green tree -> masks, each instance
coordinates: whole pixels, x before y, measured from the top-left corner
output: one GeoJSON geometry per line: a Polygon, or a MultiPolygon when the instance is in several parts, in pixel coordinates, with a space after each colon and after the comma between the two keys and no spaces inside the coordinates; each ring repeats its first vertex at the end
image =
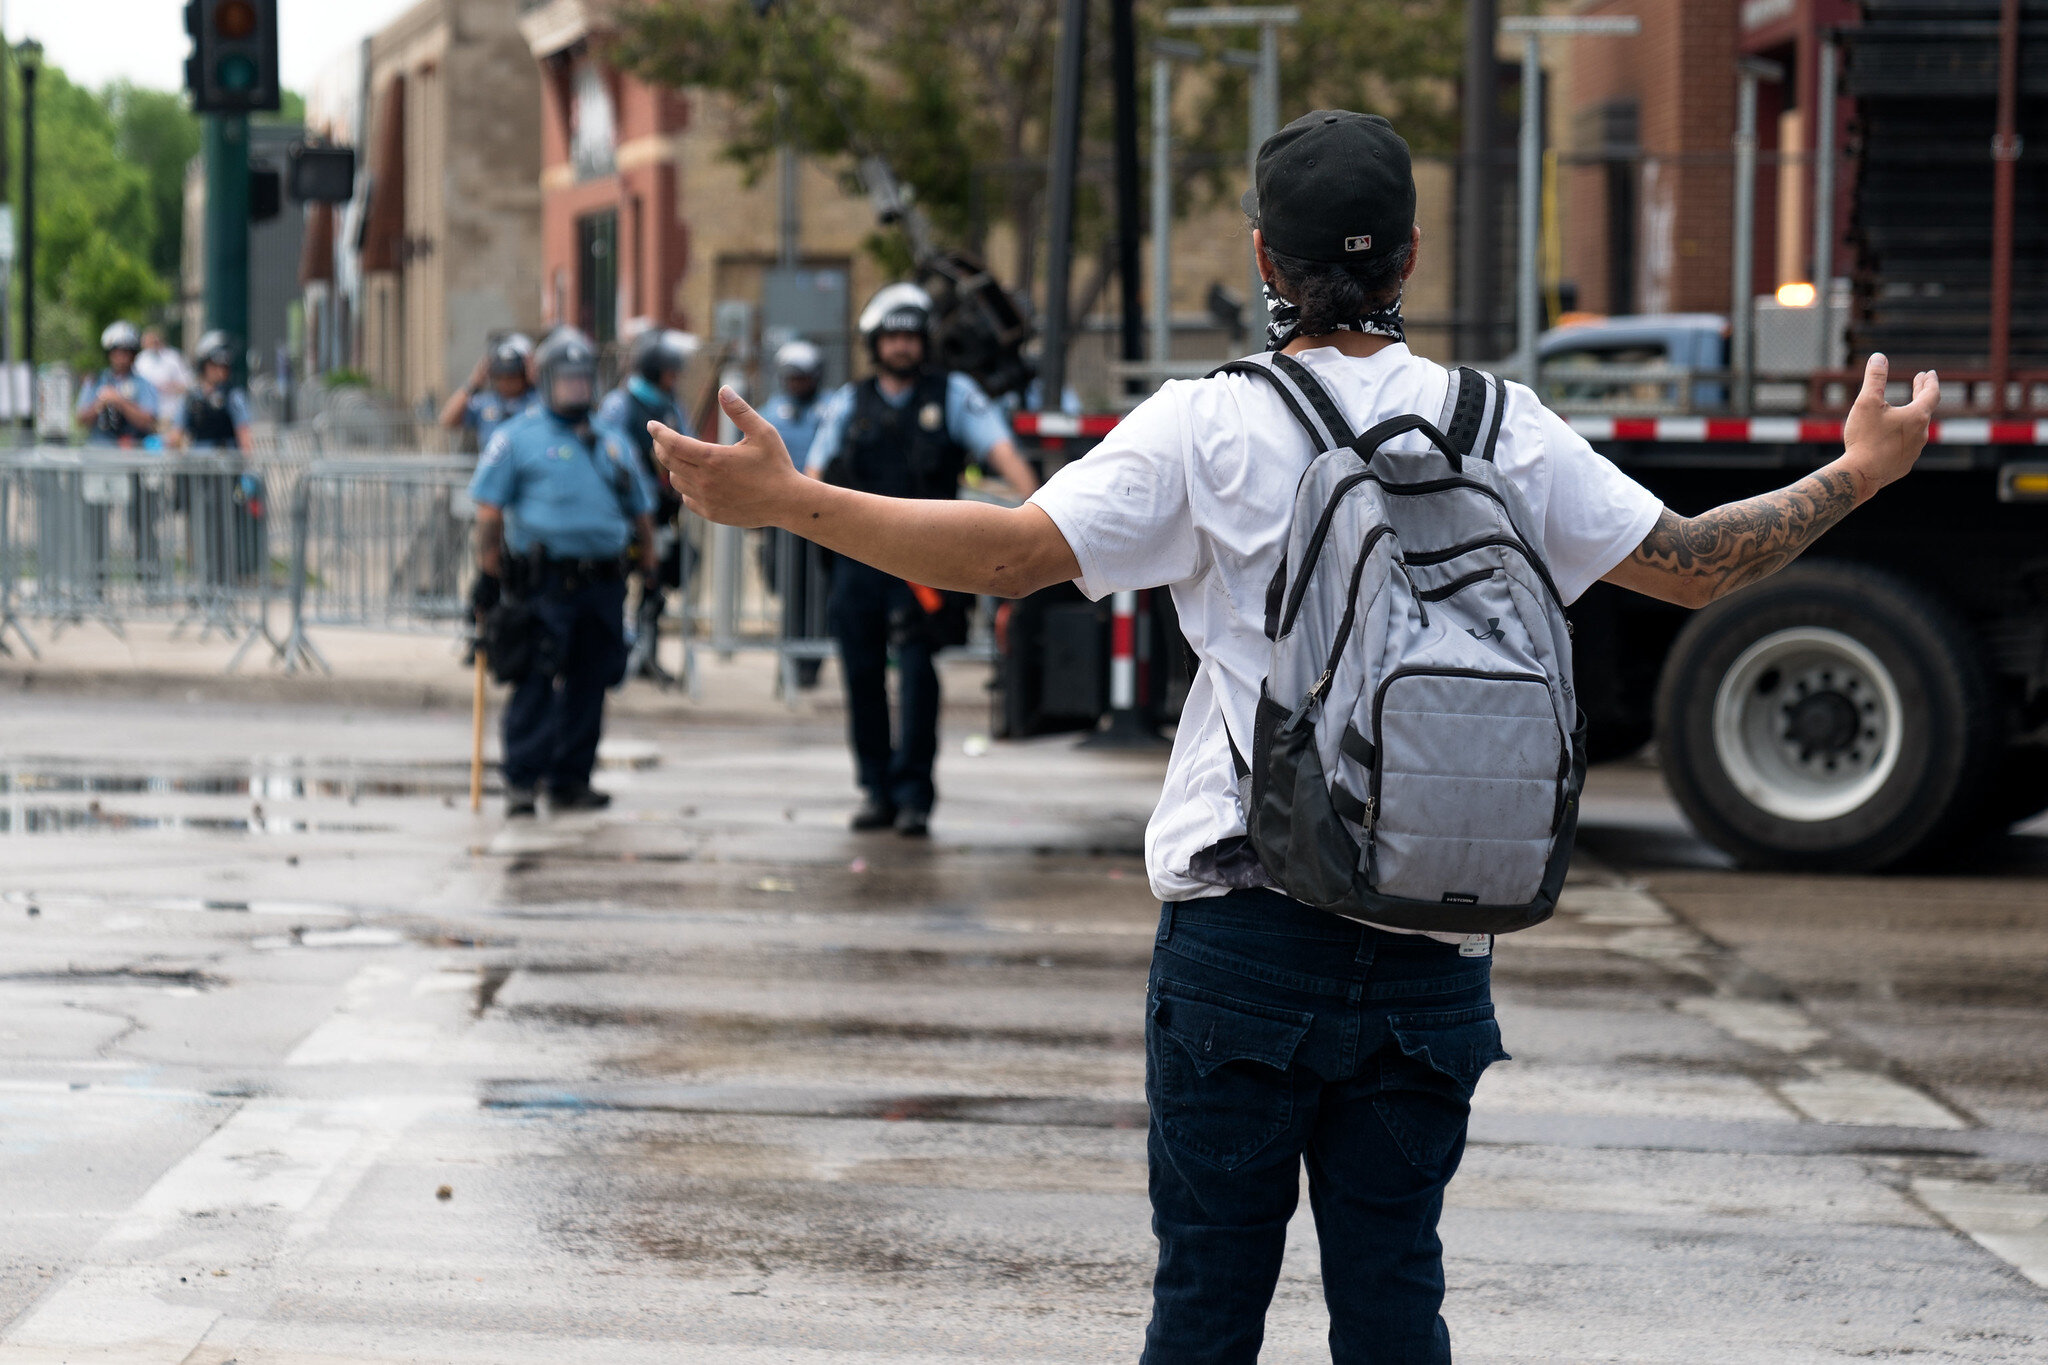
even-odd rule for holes
{"type": "MultiPolygon", "coordinates": [[[[990,219],[1007,220],[1017,245],[1008,280],[1028,294],[1038,254],[1060,3],[1053,0],[784,0],[764,18],[752,0],[648,0],[621,11],[620,57],[652,81],[721,92],[735,103],[727,154],[758,175],[783,139],[820,158],[880,151],[910,185],[941,236],[979,252],[990,219]]],[[[1283,120],[1313,107],[1349,107],[1387,114],[1421,153],[1442,152],[1456,140],[1453,86],[1460,60],[1461,7],[1422,0],[1311,0],[1283,43],[1283,120]]],[[[1205,62],[1195,117],[1182,119],[1179,212],[1241,189],[1247,94],[1241,70],[1205,62]]],[[[1091,307],[1107,276],[1110,184],[1109,5],[1098,0],[1091,14],[1076,248],[1095,268],[1081,274],[1079,308],[1091,307]]],[[[1167,0],[1140,0],[1139,42],[1161,32],[1167,0]]],[[[1213,52],[1245,43],[1245,30],[1208,30],[1202,39],[1213,52]]],[[[890,260],[889,243],[873,244],[890,260]]]]}
{"type": "Polygon", "coordinates": [[[154,219],[146,256],[149,265],[165,282],[177,281],[181,267],[185,167],[200,150],[200,121],[186,109],[183,96],[176,92],[152,90],[124,82],[108,87],[101,98],[115,126],[117,150],[123,159],[145,172],[154,219]]]}
{"type": "MultiPolygon", "coordinates": [[[[35,290],[38,307],[37,352],[40,359],[67,361],[80,368],[98,364],[97,337],[104,325],[118,316],[141,320],[170,300],[173,291],[151,266],[151,252],[159,225],[149,172],[123,154],[117,125],[105,99],[71,83],[58,66],[44,65],[37,84],[37,246],[35,290]]],[[[20,126],[18,118],[9,122],[10,167],[20,167],[20,126]]],[[[18,99],[19,75],[10,71],[8,96],[18,99]]],[[[9,200],[20,204],[18,179],[9,200]]]]}

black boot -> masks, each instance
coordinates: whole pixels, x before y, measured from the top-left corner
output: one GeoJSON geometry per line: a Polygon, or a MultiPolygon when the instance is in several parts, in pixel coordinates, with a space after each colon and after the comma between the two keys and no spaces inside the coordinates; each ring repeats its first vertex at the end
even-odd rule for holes
{"type": "Polygon", "coordinates": [[[895,808],[870,794],[850,819],[850,829],[859,832],[887,829],[892,826],[898,818],[895,808]]]}

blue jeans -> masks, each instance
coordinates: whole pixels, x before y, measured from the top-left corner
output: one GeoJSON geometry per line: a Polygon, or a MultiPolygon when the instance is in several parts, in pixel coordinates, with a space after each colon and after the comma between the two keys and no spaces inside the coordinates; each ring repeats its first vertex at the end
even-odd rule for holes
{"type": "Polygon", "coordinates": [[[1448,1334],[1439,1312],[1445,1290],[1437,1225],[1444,1190],[1462,1158],[1472,1089],[1487,1064],[1505,1058],[1490,996],[1490,957],[1464,957],[1455,945],[1375,930],[1260,889],[1163,906],[1148,989],[1147,1050],[1150,1193],[1160,1253],[1143,1361],[1153,1365],[1256,1361],[1305,1162],[1320,1246],[1332,1359],[1340,1365],[1438,1365],[1451,1360],[1448,1334]]]}

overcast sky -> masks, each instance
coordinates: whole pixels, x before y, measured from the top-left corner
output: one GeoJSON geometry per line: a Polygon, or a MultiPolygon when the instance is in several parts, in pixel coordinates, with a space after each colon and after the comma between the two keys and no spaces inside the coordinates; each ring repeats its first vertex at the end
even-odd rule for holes
{"type": "MultiPolygon", "coordinates": [[[[183,0],[0,0],[5,10],[5,34],[10,43],[31,36],[43,43],[48,61],[63,68],[73,82],[93,88],[122,77],[141,85],[162,89],[180,89],[190,41],[183,28],[183,0]]],[[[285,87],[303,92],[327,61],[409,8],[418,0],[280,0],[280,60],[285,87]]]]}

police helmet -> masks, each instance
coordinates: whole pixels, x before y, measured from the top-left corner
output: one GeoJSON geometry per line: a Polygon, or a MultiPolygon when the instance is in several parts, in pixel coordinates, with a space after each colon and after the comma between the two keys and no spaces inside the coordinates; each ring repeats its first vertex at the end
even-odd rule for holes
{"type": "Polygon", "coordinates": [[[639,336],[633,344],[631,355],[632,371],[651,384],[662,385],[664,376],[678,373],[686,367],[698,348],[697,338],[692,334],[675,329],[650,328],[639,336]]]}
{"type": "Polygon", "coordinates": [[[234,345],[228,333],[220,329],[213,329],[202,335],[194,348],[194,358],[201,367],[210,364],[219,364],[232,370],[234,363],[234,345]]]}
{"type": "Polygon", "coordinates": [[[928,292],[913,283],[897,282],[883,287],[869,301],[859,318],[859,331],[871,346],[879,335],[886,332],[911,332],[926,336],[929,330],[933,305],[928,292]]]}
{"type": "Polygon", "coordinates": [[[808,340],[797,339],[786,343],[778,349],[775,359],[778,369],[784,372],[814,376],[820,375],[824,358],[818,347],[808,340]]]}
{"type": "Polygon", "coordinates": [[[595,397],[597,356],[595,348],[583,332],[563,326],[551,334],[537,350],[534,357],[539,387],[543,401],[551,412],[566,422],[578,424],[587,419],[595,397]]]}
{"type": "Polygon", "coordinates": [[[117,350],[127,350],[133,353],[141,349],[139,334],[135,326],[126,320],[115,320],[102,331],[100,342],[102,350],[110,353],[117,350]]]}
{"type": "Polygon", "coordinates": [[[488,375],[493,378],[512,376],[526,377],[528,359],[532,352],[531,343],[522,335],[515,333],[496,342],[490,350],[488,364],[488,375]]]}

